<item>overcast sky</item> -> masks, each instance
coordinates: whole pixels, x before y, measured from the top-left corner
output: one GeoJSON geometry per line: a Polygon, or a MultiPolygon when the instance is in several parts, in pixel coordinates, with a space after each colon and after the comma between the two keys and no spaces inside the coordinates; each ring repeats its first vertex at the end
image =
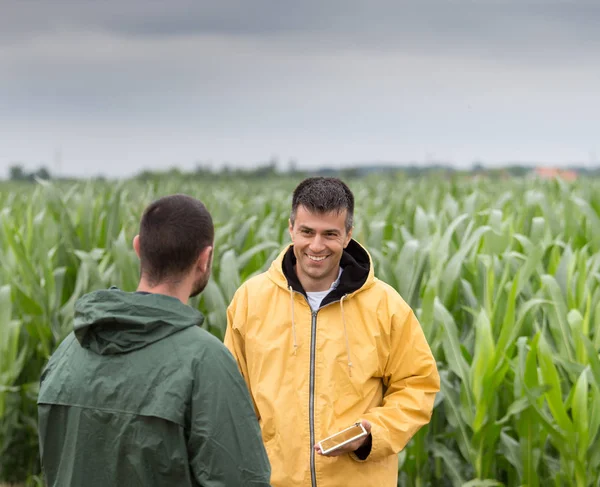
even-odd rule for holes
{"type": "Polygon", "coordinates": [[[581,162],[589,165],[600,158],[600,2],[596,0],[371,0],[251,0],[185,1],[131,0],[0,0],[0,178],[17,161],[31,170],[44,163],[52,172],[80,176],[128,176],[144,168],[193,167],[200,161],[210,161],[215,169],[226,162],[233,166],[250,166],[275,156],[284,166],[294,158],[300,167],[338,166],[367,161],[399,162],[440,160],[467,167],[479,159],[491,165],[513,161],[540,161],[550,164],[581,162]]]}

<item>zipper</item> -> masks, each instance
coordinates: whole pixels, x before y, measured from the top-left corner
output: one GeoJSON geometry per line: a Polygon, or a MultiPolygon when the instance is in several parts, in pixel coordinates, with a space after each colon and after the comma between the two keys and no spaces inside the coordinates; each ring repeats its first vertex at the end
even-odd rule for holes
{"type": "MultiPolygon", "coordinates": [[[[314,443],[315,445],[314,416],[314,400],[315,378],[316,339],[317,321],[317,313],[322,309],[332,304],[338,303],[341,300],[337,300],[326,304],[327,305],[321,307],[316,311],[311,310],[311,338],[309,380],[309,423],[310,449],[311,453],[310,458],[311,482],[311,487],[317,487],[316,477],[315,456],[314,443]]],[[[310,304],[306,296],[299,292],[294,290],[293,292],[303,296],[310,309],[310,304]]]]}
{"type": "MultiPolygon", "coordinates": [[[[314,416],[314,402],[315,380],[316,337],[317,323],[317,313],[322,309],[332,304],[339,302],[339,300],[336,300],[327,304],[316,311],[311,311],[311,337],[310,360],[309,391],[309,414],[310,446],[311,455],[310,458],[311,480],[311,487],[317,487],[314,443],[315,445],[314,416]]],[[[306,300],[310,307],[308,300],[302,293],[297,293],[302,295],[306,300]]]]}
{"type": "Polygon", "coordinates": [[[309,422],[310,434],[311,454],[310,458],[311,478],[312,487],[316,487],[315,449],[314,448],[315,441],[314,422],[314,400],[315,378],[315,365],[316,343],[316,325],[317,311],[311,311],[311,338],[310,361],[309,392],[309,422]]]}

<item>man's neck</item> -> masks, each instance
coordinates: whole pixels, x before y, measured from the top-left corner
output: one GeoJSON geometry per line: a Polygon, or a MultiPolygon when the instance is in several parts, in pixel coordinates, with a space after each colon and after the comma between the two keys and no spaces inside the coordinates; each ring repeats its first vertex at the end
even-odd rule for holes
{"type": "Polygon", "coordinates": [[[171,283],[162,283],[151,287],[143,278],[138,285],[137,292],[145,292],[153,294],[159,294],[173,297],[180,300],[183,304],[187,304],[189,298],[190,290],[182,283],[178,283],[178,285],[171,283]]]}
{"type": "Polygon", "coordinates": [[[299,275],[297,269],[297,265],[295,265],[294,270],[305,292],[321,292],[329,290],[333,284],[337,280],[340,275],[340,267],[337,268],[335,276],[329,279],[325,280],[314,280],[307,276],[303,276],[299,275]]]}

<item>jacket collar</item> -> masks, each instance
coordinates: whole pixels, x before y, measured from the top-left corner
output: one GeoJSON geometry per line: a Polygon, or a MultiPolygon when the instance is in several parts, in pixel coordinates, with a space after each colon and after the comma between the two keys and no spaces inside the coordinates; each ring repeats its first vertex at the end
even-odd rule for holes
{"type": "MultiPolygon", "coordinates": [[[[352,239],[344,251],[340,262],[343,272],[338,286],[325,297],[321,304],[323,306],[329,303],[340,300],[345,295],[357,291],[373,280],[373,271],[370,257],[368,253],[359,243],[352,239]]],[[[275,271],[281,272],[286,284],[286,288],[290,287],[294,290],[306,296],[306,292],[303,288],[295,272],[296,258],[293,251],[293,245],[290,245],[274,263],[275,271]]]]}

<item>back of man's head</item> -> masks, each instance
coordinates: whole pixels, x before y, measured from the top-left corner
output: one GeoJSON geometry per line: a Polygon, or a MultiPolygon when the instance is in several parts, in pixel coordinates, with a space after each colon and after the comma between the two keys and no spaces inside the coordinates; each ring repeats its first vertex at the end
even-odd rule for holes
{"type": "Polygon", "coordinates": [[[293,193],[292,204],[292,209],[290,219],[293,227],[298,207],[302,206],[311,213],[323,214],[328,213],[341,213],[345,210],[347,211],[345,223],[346,231],[349,232],[353,225],[354,201],[354,197],[352,192],[346,184],[338,178],[328,177],[312,177],[304,180],[297,186],[293,193]]]}
{"type": "Polygon", "coordinates": [[[144,212],[140,225],[139,238],[139,251],[142,276],[153,286],[167,281],[176,280],[192,268],[202,251],[207,247],[213,245],[214,237],[214,225],[210,214],[203,203],[196,199],[182,194],[177,194],[160,198],[148,206],[144,212]]]}

